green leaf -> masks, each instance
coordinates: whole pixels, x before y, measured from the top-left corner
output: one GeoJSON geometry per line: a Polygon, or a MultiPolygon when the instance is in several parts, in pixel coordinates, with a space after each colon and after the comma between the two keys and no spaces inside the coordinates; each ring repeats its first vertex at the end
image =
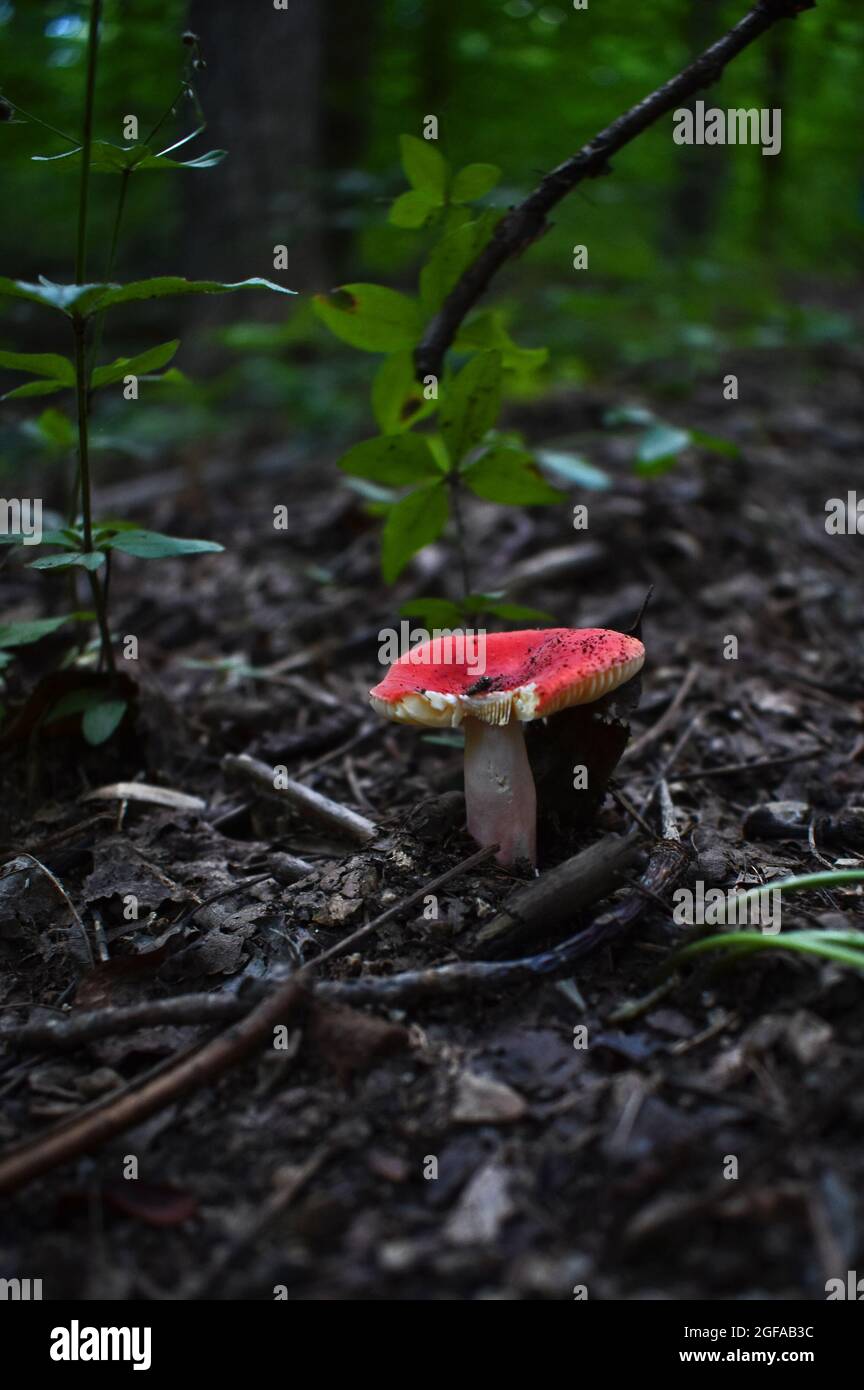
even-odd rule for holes
{"type": "Polygon", "coordinates": [[[600,491],[608,489],[611,485],[611,480],[606,473],[579,456],[565,452],[550,450],[537,450],[536,455],[537,462],[544,468],[558,474],[565,482],[573,483],[592,491],[600,491]]]}
{"type": "Polygon", "coordinates": [[[460,605],[451,601],[434,597],[413,599],[402,604],[399,609],[400,617],[421,617],[427,627],[450,628],[464,624],[464,614],[460,605]]]}
{"type": "Polygon", "coordinates": [[[87,285],[60,285],[44,280],[37,284],[0,277],[0,295],[23,299],[57,309],[67,314],[84,317],[121,303],[172,296],[225,293],[247,288],[265,288],[281,293],[294,295],[294,291],[257,276],[240,282],[192,281],[176,276],[160,276],[123,285],[104,283],[95,283],[87,285]]]}
{"type": "Polygon", "coordinates": [[[688,431],[657,421],[645,431],[639,443],[637,451],[637,472],[643,475],[657,474],[664,471],[675,462],[679,453],[690,444],[690,435],[688,431]]]}
{"type": "Polygon", "coordinates": [[[76,285],[60,285],[44,280],[40,284],[9,279],[8,277],[0,277],[0,295],[23,299],[67,313],[71,311],[72,307],[87,294],[105,287],[97,285],[84,286],[76,285]]]}
{"type": "Polygon", "coordinates": [[[420,296],[425,312],[431,313],[438,309],[463,272],[477,257],[488,241],[502,214],[489,209],[478,217],[457,228],[443,237],[434,248],[420,274],[420,296]]]}
{"type": "Polygon", "coordinates": [[[58,545],[65,549],[74,550],[81,550],[83,545],[83,531],[80,527],[51,530],[43,532],[41,545],[58,545]]]}
{"type": "MultiPolygon", "coordinates": [[[[187,161],[172,160],[165,155],[154,155],[147,145],[139,144],[132,146],[122,147],[106,141],[98,140],[92,142],[90,166],[92,171],[102,173],[121,173],[131,170],[169,169],[173,168],[206,169],[219,164],[225,158],[227,151],[213,150],[187,161]]],[[[31,158],[36,162],[52,163],[71,170],[80,168],[81,147],[50,156],[35,155],[31,158]]]]}
{"type": "Polygon", "coordinates": [[[460,204],[478,199],[486,195],[500,181],[501,169],[496,165],[484,163],[473,163],[465,166],[455,174],[450,196],[453,203],[460,204]]]}
{"type": "Polygon", "coordinates": [[[423,326],[423,320],[419,305],[412,299],[388,288],[372,284],[356,283],[340,287],[328,296],[316,295],[312,304],[317,315],[338,338],[354,347],[365,351],[391,353],[411,348],[419,339],[423,326]]]}
{"type": "Polygon", "coordinates": [[[447,391],[440,408],[441,432],[454,468],[467,452],[478,444],[497,419],[500,410],[502,365],[501,354],[494,350],[479,353],[464,366],[447,391]]]}
{"type": "Polygon", "coordinates": [[[548,348],[524,348],[515,343],[505,328],[500,313],[496,311],[483,311],[460,329],[454,347],[456,351],[475,351],[479,349],[497,349],[501,351],[503,366],[507,369],[526,375],[544,365],[549,355],[548,348]]]}
{"type": "Polygon", "coordinates": [[[69,418],[56,408],[47,408],[33,421],[28,421],[24,427],[26,432],[55,447],[67,449],[72,448],[76,441],[76,432],[69,418]]]}
{"type": "Polygon", "coordinates": [[[416,230],[423,226],[430,216],[440,204],[423,192],[412,190],[400,195],[394,200],[387,219],[391,224],[404,229],[416,230]]]}
{"type": "Polygon", "coordinates": [[[42,570],[66,569],[74,567],[81,567],[93,572],[100,568],[105,562],[105,555],[100,551],[72,551],[57,555],[52,555],[32,562],[26,567],[42,570]]]}
{"type": "Polygon", "coordinates": [[[471,594],[464,601],[464,607],[467,612],[486,613],[509,621],[554,623],[557,619],[546,611],[500,600],[493,595],[479,594],[471,594]]]}
{"type": "Polygon", "coordinates": [[[340,468],[347,473],[387,486],[415,484],[426,478],[440,478],[440,473],[424,437],[412,434],[377,436],[353,446],[339,461],[340,468]]]}
{"type": "Polygon", "coordinates": [[[6,400],[18,398],[28,398],[46,396],[69,388],[68,383],[50,380],[37,380],[18,387],[4,394],[1,399],[6,400]]]}
{"type": "Polygon", "coordinates": [[[62,617],[20,622],[11,624],[0,624],[0,649],[17,647],[37,642],[43,637],[53,632],[72,619],[76,615],[66,615],[62,617]]]}
{"type": "Polygon", "coordinates": [[[47,725],[75,714],[81,713],[103,702],[105,697],[101,691],[91,688],[80,688],[69,692],[58,700],[47,713],[43,721],[47,725]]]}
{"type": "Polygon", "coordinates": [[[400,434],[418,421],[433,413],[437,406],[437,399],[425,399],[422,386],[415,380],[413,355],[409,349],[390,356],[382,363],[375,375],[372,390],[372,406],[376,421],[383,434],[400,434]]]}
{"type": "Polygon", "coordinates": [[[462,470],[461,476],[467,486],[478,496],[484,499],[509,505],[540,505],[563,501],[564,495],[550,486],[539,473],[531,455],[506,445],[494,445],[477,459],[462,470]]]}
{"type": "Polygon", "coordinates": [[[109,518],[95,524],[93,528],[93,536],[97,544],[101,544],[105,538],[120,532],[135,532],[140,530],[140,523],[122,519],[109,518]]]}
{"type": "MultiPolygon", "coordinates": [[[[218,166],[226,158],[228,151],[220,149],[214,149],[187,160],[173,160],[166,154],[158,154],[149,153],[136,160],[134,166],[135,170],[145,170],[184,169],[195,170],[208,169],[218,166]]],[[[139,150],[147,147],[138,146],[139,150]]]]}
{"type": "Polygon", "coordinates": [[[444,204],[449,176],[449,165],[434,143],[411,135],[403,134],[400,138],[402,167],[409,182],[415,190],[425,195],[437,206],[444,204]]]}
{"type": "Polygon", "coordinates": [[[690,430],[690,442],[706,450],[732,458],[740,457],[740,449],[738,445],[731,441],[696,430],[690,430]]]}
{"type": "Polygon", "coordinates": [[[423,485],[393,505],[389,510],[382,535],[381,566],[385,583],[393,583],[414,554],[439,537],[446,524],[448,516],[448,497],[444,480],[423,485]]]}
{"type": "Polygon", "coordinates": [[[645,408],[636,406],[623,406],[611,409],[605,412],[603,418],[603,426],[609,428],[616,428],[624,426],[648,426],[654,423],[655,419],[654,413],[645,408]]]}
{"type": "Polygon", "coordinates": [[[398,500],[398,491],[372,482],[363,478],[348,476],[345,480],[345,486],[356,493],[367,502],[366,510],[370,515],[385,516],[389,510],[391,505],[398,500]]]}
{"type": "Polygon", "coordinates": [[[172,340],[150,349],[130,358],[120,357],[110,364],[96,369],[92,373],[91,383],[94,388],[103,386],[119,380],[129,374],[140,376],[164,366],[173,358],[180,344],[180,340],[172,340]]]}
{"type": "Polygon", "coordinates": [[[78,304],[78,311],[89,314],[123,303],[163,297],[227,293],[245,289],[266,289],[282,294],[293,295],[297,292],[260,277],[252,277],[239,282],[224,282],[208,280],[192,281],[176,276],[160,276],[123,285],[105,285],[91,288],[92,299],[86,299],[84,305],[78,304]],[[94,289],[102,292],[98,294],[93,294],[94,289]]]}
{"type": "Polygon", "coordinates": [[[82,731],[86,742],[92,746],[97,746],[107,741],[121,722],[128,707],[127,700],[106,700],[88,708],[84,713],[82,724],[82,731]]]}
{"type": "Polygon", "coordinates": [[[140,558],[151,559],[201,553],[222,552],[225,548],[217,543],[206,540],[173,537],[159,533],[145,530],[122,530],[111,538],[102,542],[106,549],[114,550],[140,558]]]}
{"type": "Polygon", "coordinates": [[[0,368],[9,370],[22,371],[40,377],[50,378],[54,381],[70,385],[75,384],[75,374],[72,362],[59,354],[41,353],[24,353],[5,351],[0,351],[0,368]]]}
{"type": "Polygon", "coordinates": [[[0,535],[0,544],[13,545],[48,545],[55,544],[72,549],[81,549],[82,540],[80,535],[66,530],[44,530],[39,541],[34,541],[32,536],[25,537],[23,532],[6,532],[0,535]]]}

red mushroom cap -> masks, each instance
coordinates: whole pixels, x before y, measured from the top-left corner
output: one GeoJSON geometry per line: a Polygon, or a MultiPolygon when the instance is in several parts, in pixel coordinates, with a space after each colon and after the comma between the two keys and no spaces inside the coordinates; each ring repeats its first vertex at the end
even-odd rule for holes
{"type": "Polygon", "coordinates": [[[418,645],[393,664],[382,681],[370,691],[370,702],[377,712],[396,721],[419,725],[454,726],[467,715],[490,724],[505,725],[513,718],[524,722],[550,715],[570,706],[593,702],[633,677],[642,667],[646,653],[640,640],[611,630],[559,628],[478,635],[471,640],[482,645],[462,651],[456,639],[437,639],[418,645]],[[478,654],[486,658],[483,663],[470,659],[478,654]]]}

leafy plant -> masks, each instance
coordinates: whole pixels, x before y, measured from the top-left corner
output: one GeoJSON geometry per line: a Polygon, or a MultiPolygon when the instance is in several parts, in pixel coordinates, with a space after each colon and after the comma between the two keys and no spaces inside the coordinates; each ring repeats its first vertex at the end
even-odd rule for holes
{"type": "MultiPolygon", "coordinates": [[[[111,558],[116,552],[144,559],[157,559],[222,550],[216,542],[168,536],[142,529],[123,519],[98,521],[93,516],[89,420],[94,393],[131,377],[146,381],[179,379],[179,375],[170,365],[181,343],[176,338],[129,357],[119,357],[98,366],[106,313],[115,307],[155,298],[228,293],[250,288],[294,293],[259,277],[232,283],[161,276],[119,285],[112,276],[131,179],[142,172],[210,169],[220,163],[226,152],[217,149],[188,160],[171,158],[204,130],[206,123],[191,79],[201,60],[197,36],[184,33],[187,56],[179,91],[143,141],[125,146],[93,138],[93,119],[102,0],[90,0],[86,80],[82,134],[80,141],[25,111],[7,96],[2,99],[17,120],[32,121],[72,147],[58,154],[33,156],[60,177],[77,172],[79,184],[74,284],[58,284],[41,277],[36,284],[0,276],[0,296],[30,302],[61,317],[71,341],[71,354],[0,351],[0,367],[32,378],[6,393],[5,399],[41,397],[69,392],[75,397],[75,430],[62,412],[47,409],[34,424],[34,433],[60,451],[76,445],[77,467],[72,486],[68,525],[46,530],[36,544],[51,551],[29,562],[29,567],[43,571],[61,571],[72,577],[83,571],[90,588],[100,641],[99,666],[110,674],[116,671],[107,604],[111,558]],[[91,172],[118,177],[119,188],[104,279],[87,280],[87,231],[91,172]],[[164,148],[156,148],[156,137],[177,104],[185,99],[191,102],[199,122],[191,132],[164,148]]],[[[45,722],[81,711],[83,733],[90,743],[103,742],[121,722],[127,702],[88,689],[65,696],[45,722]]],[[[68,617],[9,627],[0,630],[0,656],[61,626],[68,617]]],[[[24,543],[23,533],[0,536],[5,544],[24,543]]],[[[92,616],[76,613],[76,621],[92,616]]]]}
{"type": "MultiPolygon", "coordinates": [[[[454,173],[434,142],[403,134],[401,144],[402,167],[411,189],[396,196],[388,221],[401,228],[434,232],[414,297],[377,284],[349,283],[314,301],[315,313],[338,338],[359,350],[386,355],[372,382],[371,404],[380,434],[348,450],[339,463],[372,512],[384,518],[380,560],[384,580],[392,584],[416,552],[439,538],[452,518],[463,588],[460,600],[421,598],[401,607],[403,616],[438,615],[441,625],[488,614],[517,621],[550,621],[549,616],[473,592],[461,504],[465,489],[488,501],[514,506],[552,505],[564,496],[549,480],[597,491],[610,486],[606,474],[580,457],[555,451],[527,451],[519,439],[495,430],[506,385],[527,380],[548,360],[547,348],[524,349],[511,339],[500,311],[480,310],[461,322],[452,351],[468,361],[457,372],[446,366],[443,381],[431,375],[417,381],[414,354],[426,325],[492,237],[502,216],[493,208],[472,206],[494,189],[501,172],[494,164],[471,164],[454,173]]],[[[671,425],[645,410],[624,409],[608,414],[608,427],[638,427],[634,468],[647,477],[665,472],[691,444],[733,456],[738,451],[725,441],[671,425]]]]}
{"type": "Polygon", "coordinates": [[[640,407],[622,407],[607,411],[603,424],[610,429],[626,428],[635,432],[634,468],[642,476],[657,476],[666,472],[676,465],[682,452],[695,445],[707,451],[733,458],[738,457],[738,447],[730,441],[695,430],[679,427],[659,418],[650,410],[640,407]]]}
{"type": "MultiPolygon", "coordinates": [[[[509,337],[500,312],[481,311],[465,323],[454,345],[455,354],[467,359],[458,371],[448,368],[441,383],[434,377],[416,381],[413,356],[425,324],[493,233],[501,215],[495,209],[472,207],[495,187],[501,171],[493,164],[470,164],[454,173],[434,143],[405,134],[401,138],[402,167],[411,188],[393,201],[388,220],[400,228],[432,230],[434,238],[420,272],[416,298],[376,284],[350,283],[315,299],[316,314],[339,339],[360,350],[385,355],[372,385],[371,404],[380,434],[349,449],[339,464],[374,512],[383,516],[381,567],[385,582],[394,583],[414,554],[438,538],[452,519],[458,553],[462,592],[459,600],[417,599],[402,607],[402,614],[458,622],[485,613],[518,621],[548,620],[548,616],[473,590],[462,504],[466,490],[483,499],[511,506],[550,505],[565,496],[544,478],[536,458],[517,439],[496,429],[506,382],[535,372],[547,359],[546,349],[522,349],[509,337]],[[437,428],[414,429],[434,417],[437,428]]],[[[567,479],[566,466],[556,470],[567,479]]]]}
{"type": "MultiPolygon", "coordinates": [[[[750,954],[768,951],[789,950],[864,970],[864,932],[802,930],[772,936],[757,930],[742,930],[730,929],[690,943],[674,953],[667,964],[670,969],[706,954],[720,953],[724,964],[739,961],[750,954]]],[[[798,876],[769,882],[735,897],[729,905],[729,911],[737,916],[740,910],[766,892],[776,890],[782,893],[828,888],[838,888],[864,883],[864,870],[837,870],[798,876]]]]}

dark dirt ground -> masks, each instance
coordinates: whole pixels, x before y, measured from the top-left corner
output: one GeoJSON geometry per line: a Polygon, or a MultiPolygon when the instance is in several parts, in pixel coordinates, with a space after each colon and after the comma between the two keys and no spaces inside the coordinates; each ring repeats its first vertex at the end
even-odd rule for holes
{"type": "MultiPolygon", "coordinates": [[[[644,895],[628,933],[553,980],[363,1011],[370,1024],[325,1000],[289,1026],[285,1050],[268,1049],[91,1154],[50,1172],[3,1202],[0,1275],[43,1278],[46,1298],[235,1298],[370,1299],[571,1299],[578,1284],[594,1299],[825,1298],[825,1280],[862,1266],[864,979],[833,964],[770,951],[722,972],[704,963],[668,980],[663,962],[694,929],[674,924],[662,897],[644,895]],[[138,1158],[138,1182],[123,1180],[127,1155],[138,1158]],[[587,1025],[588,1048],[573,1047],[576,1026],[587,1025]]],[[[90,930],[101,920],[110,963],[87,967],[63,902],[36,870],[0,880],[0,1028],[188,992],[243,993],[283,966],[311,957],[472,853],[461,824],[459,752],[371,718],[364,697],[377,676],[378,629],[393,624],[395,605],[377,579],[377,527],[320,462],[253,440],[240,478],[229,457],[188,458],[156,480],[112,482],[99,506],[166,531],[217,537],[227,553],[150,566],[130,560],[113,578],[115,631],[140,637],[138,727],[104,749],[86,750],[64,731],[34,747],[8,736],[1,749],[4,859],[28,849],[56,874],[90,930]],[[222,756],[247,751],[378,822],[380,837],[360,848],[227,777],[222,756]],[[140,780],[204,799],[199,812],[80,796],[117,780],[140,780]],[[292,883],[283,854],[306,857],[314,872],[292,883]],[[290,531],[272,530],[272,507],[290,504],[290,531]],[[124,921],[123,898],[138,896],[139,921],[124,921]],[[232,884],[235,895],[190,910],[232,884]]],[[[686,881],[729,887],[864,858],[864,845],[826,837],[766,839],[744,834],[744,814],[760,801],[801,800],[819,816],[864,803],[861,537],[825,535],[825,501],[855,486],[864,439],[860,352],[828,348],[735,359],[742,400],[730,406],[712,373],[683,405],[650,399],[634,382],[513,412],[534,442],[568,441],[615,475],[611,492],[589,495],[589,532],[573,533],[566,508],[516,513],[478,503],[469,516],[476,565],[488,590],[516,575],[512,595],[572,625],[629,627],[650,583],[656,587],[644,630],[648,656],[633,740],[652,731],[688,682],[666,732],[632,745],[614,784],[637,808],[665,770],[690,862],[686,881]],[[633,477],[629,443],[598,428],[602,410],[625,396],[741,446],[737,460],[691,449],[679,469],[652,481],[633,477]],[[725,636],[738,636],[739,660],[723,659],[725,636]],[[763,764],[744,773],[716,771],[741,762],[763,764]],[[528,560],[547,575],[518,577],[528,560]]],[[[102,1038],[69,1053],[5,1045],[0,1066],[0,1141],[9,1150],[170,1059],[208,1031],[169,1024],[102,1038]]],[[[470,957],[473,934],[520,883],[486,865],[441,889],[436,922],[414,905],[321,975],[349,984],[470,957]]],[[[819,891],[786,899],[782,927],[864,927],[861,895],[819,891]]],[[[541,870],[631,821],[609,797],[595,826],[545,840],[541,870]]],[[[44,582],[16,565],[4,574],[9,617],[52,611],[44,582]]],[[[437,545],[423,555],[397,596],[443,591],[449,552],[437,545]]],[[[29,689],[63,647],[53,638],[26,650],[21,679],[29,689]]],[[[609,901],[529,943],[538,950],[584,927],[609,901]]],[[[614,901],[633,899],[630,879],[614,901]]]]}

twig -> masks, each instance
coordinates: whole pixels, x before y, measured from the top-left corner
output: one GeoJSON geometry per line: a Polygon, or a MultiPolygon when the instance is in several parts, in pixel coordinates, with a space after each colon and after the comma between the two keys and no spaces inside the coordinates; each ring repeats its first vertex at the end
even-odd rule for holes
{"type": "Polygon", "coordinates": [[[673,780],[680,781],[696,780],[715,776],[726,775],[790,764],[811,759],[818,756],[823,750],[818,748],[800,753],[784,755],[754,761],[721,765],[716,767],[701,768],[686,772],[674,774],[673,780]]]}
{"type": "Polygon", "coordinates": [[[649,747],[664,735],[676,722],[678,714],[700,673],[701,669],[698,663],[694,663],[687,672],[667,710],[656,723],[625,749],[621,760],[637,758],[649,747]]]}
{"type": "MultiPolygon", "coordinates": [[[[190,1053],[183,1054],[177,1063],[148,1083],[90,1109],[82,1117],[74,1116],[45,1134],[20,1145],[0,1163],[0,1193],[16,1190],[36,1177],[95,1148],[150,1116],[185,1094],[211,1082],[264,1046],[274,1027],[304,1010],[312,982],[311,976],[320,964],[349,949],[392,917],[459,874],[491,857],[499,847],[490,845],[421,888],[275,986],[248,1014],[223,1034],[190,1053]]],[[[226,1001],[244,1007],[242,1000],[226,1001]]],[[[115,1022],[118,1011],[108,1010],[115,1022]]]]}
{"type": "Polygon", "coordinates": [[[284,1181],[262,1206],[245,1230],[231,1241],[200,1279],[194,1278],[182,1293],[183,1301],[196,1301],[211,1298],[225,1276],[247,1248],[255,1243],[261,1235],[273,1229],[275,1223],[309,1181],[336,1152],[335,1147],[320,1147],[284,1181]]]}
{"type": "Polygon", "coordinates": [[[284,797],[299,811],[358,842],[366,843],[379,833],[375,823],[318,792],[292,779],[280,776],[276,787],[276,770],[261,761],[244,755],[225,755],[221,763],[224,772],[237,774],[259,791],[271,797],[284,797]]]}
{"type": "Polygon", "coordinates": [[[661,824],[661,833],[664,839],[675,841],[680,841],[680,835],[675,817],[675,808],[666,778],[661,778],[658,787],[658,796],[661,824]]]}
{"type": "Polygon", "coordinates": [[[316,967],[327,961],[351,951],[362,941],[370,936],[389,920],[428,895],[437,891],[455,878],[486,862],[497,852],[498,845],[484,847],[422,887],[341,941],[335,944],[313,959],[309,964],[316,967]]]}
{"type": "MultiPolygon", "coordinates": [[[[316,996],[327,1002],[391,1007],[429,999],[442,999],[466,993],[494,991],[518,984],[568,974],[574,963],[621,936],[644,911],[645,894],[655,899],[671,887],[687,864],[687,851],[666,841],[655,844],[636,891],[577,934],[544,953],[503,961],[476,961],[460,962],[382,977],[322,982],[315,987],[316,996]]],[[[187,1025],[233,1021],[247,1013],[252,1002],[268,984],[254,981],[243,997],[214,994],[191,994],[143,1004],[95,1011],[69,1019],[50,1020],[22,1027],[0,1029],[0,1040],[20,1046],[61,1049],[76,1047],[105,1036],[125,1034],[147,1026],[168,1024],[187,1025]]],[[[357,944],[358,938],[459,872],[496,852],[493,847],[458,865],[332,949],[311,961],[301,973],[304,977],[324,961],[357,944]]]]}
{"type": "Polygon", "coordinates": [[[0,877],[7,877],[16,872],[24,872],[23,867],[18,865],[18,860],[27,860],[43,874],[51,883],[66,904],[80,935],[91,967],[96,964],[90,941],[84,924],[77,910],[62,885],[50,870],[33,855],[25,851],[0,867],[0,877]]]}
{"type": "Polygon", "coordinates": [[[503,911],[476,933],[475,946],[482,953],[499,948],[544,932],[608,895],[619,885],[621,875],[639,855],[641,839],[635,831],[624,837],[607,836],[540,877],[537,881],[517,891],[506,903],[503,911]]]}
{"type": "Polygon", "coordinates": [[[24,853],[41,854],[47,849],[51,848],[67,840],[72,839],[104,821],[111,820],[112,816],[111,812],[105,811],[76,824],[47,836],[25,850],[13,844],[7,844],[0,847],[0,854],[7,854],[11,857],[24,853]]]}
{"type": "Polygon", "coordinates": [[[426,329],[414,356],[416,378],[421,381],[428,373],[440,377],[443,358],[465,317],[487,288],[492,277],[507,260],[523,251],[545,231],[548,212],[582,181],[610,172],[609,160],[656,121],[685,102],[697,92],[718,80],[727,64],[781,18],[794,18],[798,12],[814,7],[815,0],[759,0],[725,36],[705,50],[693,63],[613,122],[574,155],[544,177],[538,187],[525,200],[505,216],[476,260],[465,270],[426,329]]]}
{"type": "Polygon", "coordinates": [[[703,717],[704,711],[698,711],[684,728],[672,749],[664,761],[659,772],[655,778],[640,808],[643,814],[646,813],[663,780],[668,778],[671,770],[689,740],[691,735],[703,717]]]}
{"type": "Polygon", "coordinates": [[[42,1174],[103,1144],[118,1134],[144,1120],[178,1098],[214,1080],[257,1050],[272,1033],[273,1028],[298,1012],[306,999],[304,972],[300,971],[283,983],[235,1025],[149,1083],[124,1095],[117,1102],[111,1099],[81,1118],[21,1145],[0,1162],[0,1193],[14,1191],[42,1174]]]}

